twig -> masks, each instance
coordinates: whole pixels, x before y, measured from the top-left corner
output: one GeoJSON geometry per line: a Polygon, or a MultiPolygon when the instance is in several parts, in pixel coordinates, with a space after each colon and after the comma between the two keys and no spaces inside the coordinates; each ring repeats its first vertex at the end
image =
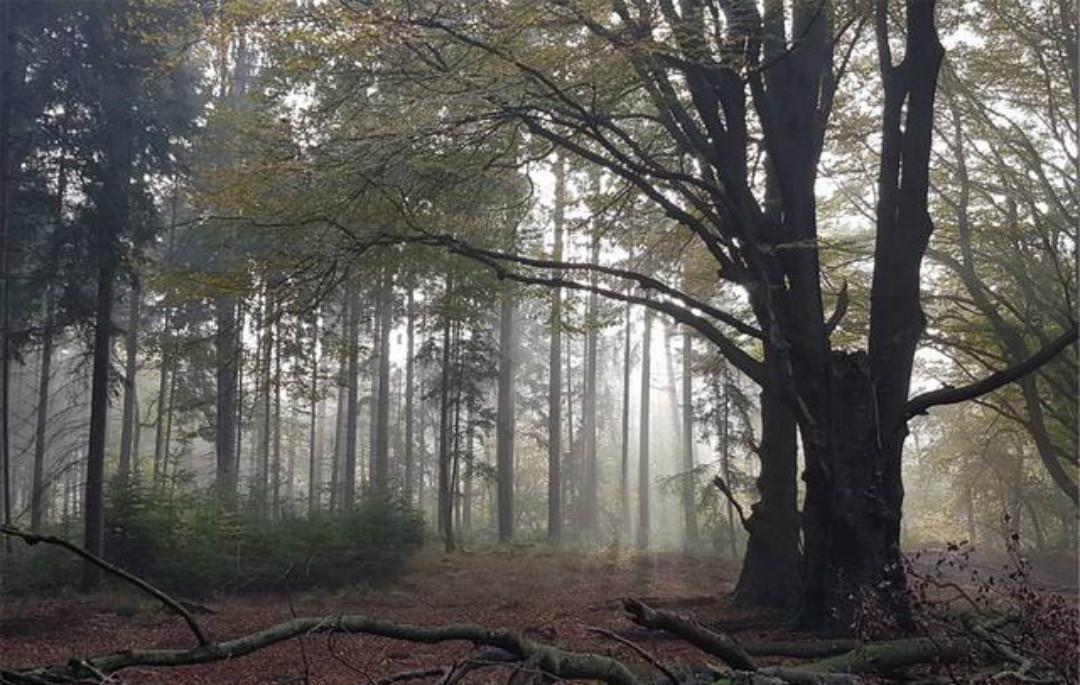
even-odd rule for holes
{"type": "Polygon", "coordinates": [[[625,646],[633,651],[646,661],[664,674],[670,681],[674,685],[679,685],[680,681],[674,673],[656,657],[646,650],[635,643],[609,630],[597,627],[587,627],[586,630],[593,633],[604,636],[625,646]]]}
{"type": "Polygon", "coordinates": [[[183,619],[187,624],[200,646],[210,645],[210,640],[188,610],[179,602],[152,584],[118,567],[77,545],[58,537],[29,532],[6,524],[0,524],[0,533],[6,535],[20,538],[30,546],[42,543],[58,546],[75,554],[105,571],[122,579],[154,597],[183,619]]]}

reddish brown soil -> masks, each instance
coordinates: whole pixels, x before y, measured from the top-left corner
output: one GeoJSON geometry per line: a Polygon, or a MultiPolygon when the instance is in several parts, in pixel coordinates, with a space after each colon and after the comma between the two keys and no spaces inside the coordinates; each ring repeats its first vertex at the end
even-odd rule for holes
{"type": "MultiPolygon", "coordinates": [[[[376,589],[355,588],[334,594],[300,594],[290,597],[228,598],[206,603],[217,613],[200,617],[215,638],[224,639],[258,630],[296,616],[360,613],[395,621],[431,625],[462,622],[518,631],[569,648],[618,655],[632,661],[636,658],[619,644],[587,632],[589,625],[623,630],[631,625],[621,614],[618,599],[628,596],[653,598],[659,606],[674,604],[705,619],[738,619],[741,615],[728,601],[734,568],[716,560],[663,555],[638,558],[614,555],[543,557],[531,552],[517,556],[421,555],[397,581],[376,589]]],[[[141,598],[126,596],[9,601],[0,608],[0,667],[15,668],[48,664],[129,648],[192,646],[192,638],[182,623],[141,598]]],[[[418,645],[371,637],[323,635],[295,639],[229,662],[174,669],[128,669],[121,674],[125,682],[185,684],[296,683],[364,683],[395,672],[452,663],[470,654],[469,644],[418,645]]],[[[656,637],[640,643],[670,664],[709,662],[709,658],[682,642],[656,637]]],[[[476,673],[468,682],[505,682],[506,673],[476,673]]],[[[748,639],[759,637],[753,630],[741,634],[748,639]]]]}

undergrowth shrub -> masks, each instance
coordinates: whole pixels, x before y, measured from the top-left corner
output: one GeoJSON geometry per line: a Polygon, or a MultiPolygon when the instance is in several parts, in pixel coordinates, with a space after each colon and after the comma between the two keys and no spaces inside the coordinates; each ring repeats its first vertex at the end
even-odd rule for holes
{"type": "MultiPolygon", "coordinates": [[[[393,576],[423,543],[423,522],[418,512],[395,499],[367,496],[349,513],[321,513],[311,517],[288,516],[269,522],[259,521],[248,512],[224,512],[207,493],[189,492],[166,498],[141,485],[112,488],[107,500],[105,558],[171,592],[190,597],[219,593],[251,593],[319,588],[332,589],[355,584],[376,584],[393,576]]],[[[12,563],[0,590],[12,594],[39,594],[77,585],[81,563],[69,553],[44,544],[21,552],[12,563]]]]}

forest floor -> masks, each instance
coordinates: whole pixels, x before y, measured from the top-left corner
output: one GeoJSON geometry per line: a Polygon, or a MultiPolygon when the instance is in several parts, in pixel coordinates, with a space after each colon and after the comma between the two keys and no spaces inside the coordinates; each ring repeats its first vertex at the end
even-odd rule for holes
{"type": "MultiPolygon", "coordinates": [[[[732,605],[729,598],[738,567],[718,559],[667,554],[632,556],[610,553],[591,555],[544,555],[528,550],[515,553],[446,556],[429,550],[419,554],[396,580],[376,588],[350,588],[339,592],[223,598],[206,602],[214,612],[198,617],[217,640],[256,631],[292,617],[357,613],[399,622],[432,625],[463,623],[519,631],[530,637],[573,649],[614,655],[645,667],[635,655],[611,639],[588,632],[591,626],[629,632],[637,643],[669,665],[708,663],[711,659],[684,642],[634,629],[620,608],[621,597],[644,598],[656,607],[691,612],[704,622],[716,622],[743,642],[776,638],[781,616],[760,611],[749,613],[732,605]]],[[[130,648],[192,646],[192,636],[177,618],[132,595],[105,594],[97,596],[4,601],[0,608],[0,666],[10,668],[38,666],[130,648]]],[[[188,684],[368,684],[393,673],[450,664],[471,654],[468,644],[420,645],[367,636],[323,635],[291,640],[228,662],[170,669],[131,669],[121,672],[122,682],[188,684]]],[[[469,683],[504,682],[507,674],[489,670],[470,675],[469,683]]]]}

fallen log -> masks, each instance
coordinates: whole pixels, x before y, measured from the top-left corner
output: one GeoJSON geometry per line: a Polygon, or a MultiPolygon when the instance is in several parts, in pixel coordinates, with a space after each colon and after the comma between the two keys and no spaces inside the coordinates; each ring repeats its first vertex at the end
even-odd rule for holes
{"type": "Polygon", "coordinates": [[[861,644],[855,639],[831,639],[829,640],[799,641],[782,641],[745,643],[741,646],[750,656],[771,656],[812,659],[843,654],[857,648],[861,644]]]}
{"type": "Polygon", "coordinates": [[[601,655],[575,652],[535,642],[509,632],[488,630],[478,626],[459,624],[432,627],[393,623],[360,615],[343,615],[292,619],[263,630],[230,640],[210,643],[189,649],[132,649],[86,659],[74,659],[65,664],[24,671],[0,671],[0,677],[21,684],[63,683],[88,679],[103,681],[111,674],[129,667],[174,667],[201,664],[241,657],[280,642],[304,635],[330,633],[363,634],[428,644],[452,641],[462,641],[500,649],[523,661],[530,661],[535,668],[560,679],[598,680],[613,685],[641,685],[636,676],[620,661],[601,655]]]}
{"type": "Polygon", "coordinates": [[[956,662],[978,651],[977,645],[968,639],[938,639],[927,637],[920,637],[862,644],[846,653],[806,665],[803,670],[815,672],[863,674],[885,674],[915,665],[949,663],[956,662]]]}

